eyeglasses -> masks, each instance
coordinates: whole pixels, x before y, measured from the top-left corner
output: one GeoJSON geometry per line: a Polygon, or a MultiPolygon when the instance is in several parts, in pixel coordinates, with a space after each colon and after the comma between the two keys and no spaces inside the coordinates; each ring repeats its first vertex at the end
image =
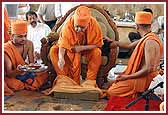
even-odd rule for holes
{"type": "Polygon", "coordinates": [[[85,29],[87,26],[84,27],[79,25],[75,25],[76,29],[77,28],[85,29]]]}
{"type": "Polygon", "coordinates": [[[75,25],[73,26],[77,29],[75,30],[81,31],[85,31],[87,27],[87,26],[84,27],[79,25],[75,25]]]}

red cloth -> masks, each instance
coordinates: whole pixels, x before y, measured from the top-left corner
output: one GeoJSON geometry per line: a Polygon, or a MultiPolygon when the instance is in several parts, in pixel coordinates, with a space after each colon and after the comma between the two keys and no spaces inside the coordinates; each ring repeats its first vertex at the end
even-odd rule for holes
{"type": "MultiPolygon", "coordinates": [[[[137,98],[124,97],[112,96],[108,101],[108,102],[104,110],[107,111],[145,111],[145,108],[146,100],[144,99],[139,100],[138,102],[131,106],[127,109],[126,110],[125,106],[136,99],[137,98]]],[[[159,106],[161,102],[159,101],[153,100],[149,100],[149,111],[159,111],[159,106]]]]}

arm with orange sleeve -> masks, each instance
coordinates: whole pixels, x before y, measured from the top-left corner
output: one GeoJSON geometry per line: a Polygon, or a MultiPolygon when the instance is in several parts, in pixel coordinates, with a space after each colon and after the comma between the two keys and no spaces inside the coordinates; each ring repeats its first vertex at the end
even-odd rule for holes
{"type": "Polygon", "coordinates": [[[98,48],[97,47],[96,45],[79,45],[81,46],[76,46],[71,49],[73,53],[74,51],[75,53],[87,50],[90,50],[94,48],[98,48]]]}

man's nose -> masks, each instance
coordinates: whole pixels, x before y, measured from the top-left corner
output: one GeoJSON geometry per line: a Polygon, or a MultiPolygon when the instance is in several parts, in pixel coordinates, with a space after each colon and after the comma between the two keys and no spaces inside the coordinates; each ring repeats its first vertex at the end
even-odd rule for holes
{"type": "Polygon", "coordinates": [[[27,38],[27,35],[23,35],[22,38],[24,40],[28,39],[27,38]]]}
{"type": "Polygon", "coordinates": [[[35,21],[37,20],[33,18],[32,20],[31,18],[31,22],[35,21]]]}

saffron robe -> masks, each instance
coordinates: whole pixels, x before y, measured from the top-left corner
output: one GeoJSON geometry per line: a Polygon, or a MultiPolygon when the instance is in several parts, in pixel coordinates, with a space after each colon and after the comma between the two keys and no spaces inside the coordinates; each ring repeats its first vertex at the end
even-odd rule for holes
{"type": "MultiPolygon", "coordinates": [[[[107,91],[110,96],[121,96],[119,97],[128,96],[136,97],[138,92],[142,92],[146,90],[149,86],[153,78],[157,76],[158,74],[158,72],[156,71],[145,75],[145,76],[140,77],[135,79],[131,79],[123,81],[120,81],[116,83],[113,83],[111,87],[107,91]]],[[[144,53],[144,49],[146,41],[151,39],[156,41],[160,46],[160,57],[162,56],[163,50],[162,42],[160,40],[154,33],[149,33],[143,38],[141,40],[137,45],[130,58],[128,62],[128,66],[126,70],[122,73],[128,75],[137,72],[140,66],[142,58],[144,53]]]]}
{"type": "MultiPolygon", "coordinates": [[[[14,91],[16,91],[24,89],[32,90],[36,90],[42,86],[45,81],[46,81],[48,77],[48,74],[45,70],[44,72],[40,72],[36,73],[36,75],[34,79],[34,81],[31,79],[27,79],[26,83],[24,83],[17,79],[13,77],[14,78],[11,78],[7,76],[4,77],[4,90],[5,88],[4,93],[5,91],[4,95],[6,96],[9,95],[13,95],[14,93],[14,91]]],[[[19,64],[23,65],[25,64],[24,60],[21,55],[16,48],[12,43],[13,42],[9,41],[8,42],[4,44],[4,53],[9,56],[10,60],[11,58],[12,65],[12,69],[15,70],[16,70],[16,69],[19,64]]],[[[6,73],[6,70],[5,71],[6,73]]]]}
{"type": "MultiPolygon", "coordinates": [[[[72,16],[65,24],[62,29],[60,35],[60,37],[57,44],[53,46],[50,50],[50,58],[55,70],[58,76],[59,75],[64,75],[69,77],[79,84],[80,82],[80,70],[81,72],[80,64],[81,52],[77,53],[72,52],[71,48],[72,48],[76,45],[97,45],[98,47],[102,47],[103,43],[103,41],[102,32],[96,19],[92,18],[91,19],[88,25],[86,32],[84,34],[80,32],[78,34],[74,29],[74,17],[72,16]],[[63,70],[60,70],[58,66],[58,53],[59,47],[65,48],[66,50],[65,57],[64,55],[65,62],[65,66],[64,64],[63,70]]],[[[90,80],[95,80],[96,78],[97,73],[101,63],[101,52],[100,48],[94,48],[94,49],[82,52],[82,55],[84,55],[88,61],[88,67],[87,76],[86,78],[90,80]]]]}

